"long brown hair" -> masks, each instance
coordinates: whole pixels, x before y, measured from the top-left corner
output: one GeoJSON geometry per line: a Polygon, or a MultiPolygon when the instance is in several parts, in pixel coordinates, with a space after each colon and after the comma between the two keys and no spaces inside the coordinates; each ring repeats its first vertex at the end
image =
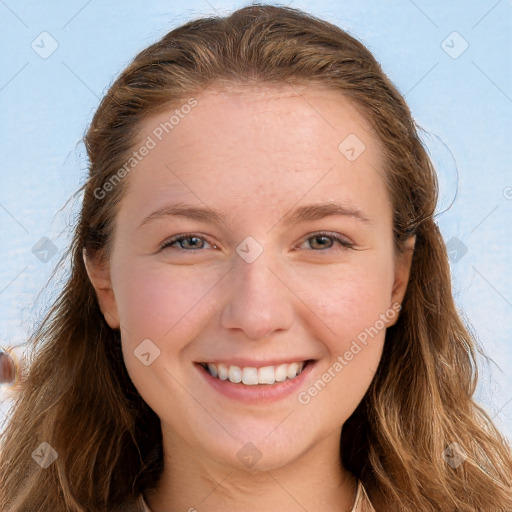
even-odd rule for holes
{"type": "Polygon", "coordinates": [[[394,209],[394,235],[397,251],[413,233],[416,243],[408,288],[398,322],[387,331],[382,359],[366,395],[342,429],[340,457],[345,467],[361,479],[379,511],[471,511],[512,510],[512,459],[510,447],[482,408],[473,399],[477,378],[475,354],[478,346],[459,317],[454,303],[446,248],[434,217],[437,200],[437,178],[405,101],[364,45],[336,26],[293,8],[252,4],[227,16],[198,19],[180,26],[137,55],[110,88],[98,108],[85,139],[90,164],[80,215],[69,251],[71,274],[63,290],[30,340],[36,354],[2,436],[0,484],[2,512],[138,510],[137,498],[156,484],[162,470],[163,452],[159,417],[144,403],[127,374],[120,346],[120,334],[106,323],[84,265],[83,250],[108,260],[111,249],[113,222],[130,176],[109,187],[133,151],[141,120],[150,114],[177,107],[212,85],[242,83],[308,84],[327,87],[351,99],[369,120],[384,151],[387,185],[394,209]],[[447,455],[462,451],[465,458],[460,465],[447,464],[447,455]],[[38,456],[53,461],[46,468],[35,462],[38,456]]]}

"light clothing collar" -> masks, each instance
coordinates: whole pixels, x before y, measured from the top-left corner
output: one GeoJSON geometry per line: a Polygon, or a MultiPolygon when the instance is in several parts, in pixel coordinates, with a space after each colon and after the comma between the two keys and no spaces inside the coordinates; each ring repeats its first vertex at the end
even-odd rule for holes
{"type": "MultiPolygon", "coordinates": [[[[376,512],[370,501],[366,491],[361,481],[358,478],[355,501],[353,506],[350,512],[376,512]]],[[[141,494],[141,503],[143,507],[143,512],[152,512],[145,501],[141,494]]]]}

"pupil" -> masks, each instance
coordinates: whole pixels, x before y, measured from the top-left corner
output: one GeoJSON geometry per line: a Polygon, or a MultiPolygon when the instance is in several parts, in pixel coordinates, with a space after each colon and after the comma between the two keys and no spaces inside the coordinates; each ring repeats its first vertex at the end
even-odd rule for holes
{"type": "Polygon", "coordinates": [[[189,244],[193,246],[197,245],[198,238],[196,237],[190,237],[187,239],[185,239],[191,241],[191,240],[197,242],[195,243],[191,244],[189,244]]]}
{"type": "Polygon", "coordinates": [[[321,236],[317,236],[313,238],[317,241],[319,240],[328,241],[329,241],[329,238],[323,235],[321,236]]]}

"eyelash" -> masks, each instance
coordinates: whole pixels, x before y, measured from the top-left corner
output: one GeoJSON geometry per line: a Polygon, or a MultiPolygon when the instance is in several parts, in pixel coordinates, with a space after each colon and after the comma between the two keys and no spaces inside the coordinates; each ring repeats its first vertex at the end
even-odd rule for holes
{"type": "MultiPolygon", "coordinates": [[[[335,233],[322,231],[323,232],[316,232],[309,236],[303,239],[303,242],[313,238],[323,237],[332,238],[340,245],[342,250],[353,248],[354,244],[342,238],[335,233]]],[[[196,238],[204,240],[214,246],[214,244],[204,237],[194,233],[190,233],[186,234],[178,235],[160,244],[160,250],[172,248],[172,244],[184,240],[191,238],[196,238]]],[[[193,252],[202,249],[187,249],[177,248],[177,250],[187,252],[193,252]]],[[[329,247],[325,249],[312,250],[316,252],[326,252],[333,247],[329,247]]]]}

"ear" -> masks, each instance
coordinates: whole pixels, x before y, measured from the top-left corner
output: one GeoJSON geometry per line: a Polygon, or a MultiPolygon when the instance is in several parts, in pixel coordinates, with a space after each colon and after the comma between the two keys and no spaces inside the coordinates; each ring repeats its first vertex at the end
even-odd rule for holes
{"type": "MultiPolygon", "coordinates": [[[[403,251],[397,254],[395,258],[395,273],[390,306],[397,303],[401,305],[407,288],[408,283],[416,239],[416,235],[413,235],[405,241],[403,251]]],[[[396,323],[398,319],[398,315],[395,315],[394,319],[387,325],[390,327],[396,323]]]]}
{"type": "Polygon", "coordinates": [[[99,306],[109,326],[113,329],[118,329],[120,325],[118,312],[110,276],[110,267],[108,263],[101,260],[97,255],[89,256],[85,248],[83,250],[83,259],[88,276],[96,292],[99,306]]]}

